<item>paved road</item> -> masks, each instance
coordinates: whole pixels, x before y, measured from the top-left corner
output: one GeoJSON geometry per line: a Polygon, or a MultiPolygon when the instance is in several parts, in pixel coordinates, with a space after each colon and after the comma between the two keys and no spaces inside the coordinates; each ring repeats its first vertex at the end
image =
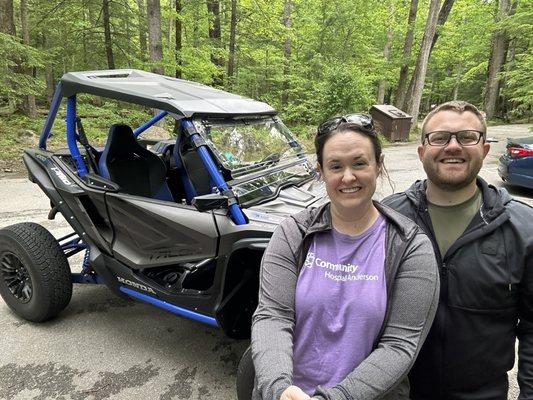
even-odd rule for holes
{"type": "MultiPolygon", "coordinates": [[[[0,300],[0,399],[215,399],[235,399],[234,388],[235,372],[238,358],[248,343],[228,340],[219,331],[192,321],[186,320],[147,305],[115,297],[103,286],[75,286],[72,302],[59,318],[43,324],[32,324],[18,318],[0,300]]],[[[58,237],[68,232],[68,225],[60,216],[54,221],[47,221],[48,201],[38,188],[24,179],[2,179],[0,183],[0,227],[23,221],[34,221],[42,224],[58,237]]],[[[407,188],[415,179],[424,175],[416,154],[416,143],[394,145],[385,149],[386,164],[397,191],[407,188]]],[[[496,186],[503,186],[497,175],[497,160],[504,148],[506,135],[518,137],[527,135],[529,125],[491,127],[488,135],[501,140],[494,144],[481,175],[496,186]]],[[[513,195],[533,205],[533,191],[510,189],[513,195]]],[[[378,190],[378,198],[392,192],[385,180],[378,190]]],[[[516,398],[516,392],[512,392],[509,398],[516,398]]]]}

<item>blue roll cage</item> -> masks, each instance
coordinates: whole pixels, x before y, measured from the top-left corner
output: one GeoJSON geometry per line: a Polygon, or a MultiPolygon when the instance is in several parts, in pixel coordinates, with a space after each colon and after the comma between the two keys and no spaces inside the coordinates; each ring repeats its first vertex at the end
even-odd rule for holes
{"type": "MultiPolygon", "coordinates": [[[[183,118],[180,122],[182,130],[190,135],[190,140],[196,144],[196,149],[204,165],[216,187],[220,194],[229,193],[230,189],[227,184],[207,148],[207,145],[197,130],[190,118],[183,118]]],[[[76,95],[67,97],[66,120],[66,132],[68,148],[76,165],[78,174],[81,177],[85,176],[88,172],[87,168],[77,145],[78,137],[76,130],[76,95]]],[[[58,110],[63,99],[62,92],[62,85],[59,81],[55,91],[50,109],[40,136],[39,145],[41,149],[46,150],[46,143],[51,134],[51,129],[55,120],[58,110]]],[[[236,225],[243,225],[248,223],[238,203],[233,201],[229,203],[229,215],[236,225]]],[[[149,120],[134,130],[134,135],[137,137],[150,127],[169,114],[167,111],[161,111],[149,120]]]]}
{"type": "MultiPolygon", "coordinates": [[[[190,140],[196,145],[196,150],[216,187],[220,193],[232,195],[229,201],[229,215],[236,225],[245,225],[247,221],[240,206],[236,201],[232,201],[233,195],[207,148],[207,145],[199,133],[190,118],[185,118],[180,121],[182,132],[186,132],[190,136],[190,140]]],[[[90,249],[76,233],[72,233],[58,240],[65,255],[69,257],[81,251],[85,250],[81,273],[71,273],[72,281],[76,283],[86,283],[99,284],[103,283],[100,277],[96,274],[91,272],[89,267],[90,249]]],[[[77,144],[79,136],[76,130],[76,95],[67,97],[66,112],[66,128],[67,144],[72,157],[75,162],[78,174],[81,178],[86,175],[88,171],[77,144]]],[[[151,296],[138,292],[127,287],[121,286],[120,291],[131,296],[187,318],[193,319],[206,324],[217,327],[218,323],[216,319],[166,302],[151,296]]],[[[55,91],[50,109],[41,132],[39,142],[39,149],[46,150],[47,139],[51,136],[51,130],[63,98],[62,93],[62,85],[59,81],[55,91]]],[[[169,114],[167,111],[161,111],[152,118],[134,130],[134,135],[137,137],[151,126],[169,114]]]]}

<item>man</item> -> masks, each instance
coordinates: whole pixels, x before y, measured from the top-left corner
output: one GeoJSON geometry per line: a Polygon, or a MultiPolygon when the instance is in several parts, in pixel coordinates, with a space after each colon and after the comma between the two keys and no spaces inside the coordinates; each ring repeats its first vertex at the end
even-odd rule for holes
{"type": "Polygon", "coordinates": [[[505,190],[498,190],[477,176],[490,147],[486,140],[486,123],[481,113],[471,104],[460,101],[452,101],[436,107],[424,120],[422,128],[422,143],[418,148],[418,154],[427,175],[427,180],[415,182],[406,192],[390,196],[383,202],[401,212],[419,224],[432,240],[438,262],[441,281],[441,295],[436,317],[431,330],[410,375],[412,400],[506,400],[508,395],[507,371],[513,367],[516,339],[519,339],[519,362],[518,381],[520,388],[520,399],[533,399],[533,208],[510,198],[505,190]]]}

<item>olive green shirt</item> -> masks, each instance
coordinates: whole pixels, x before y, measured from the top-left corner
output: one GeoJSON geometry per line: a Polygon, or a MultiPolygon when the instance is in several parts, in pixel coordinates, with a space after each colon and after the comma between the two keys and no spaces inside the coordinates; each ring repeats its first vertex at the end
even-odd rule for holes
{"type": "Polygon", "coordinates": [[[462,234],[466,229],[480,208],[482,201],[482,196],[479,187],[473,196],[464,202],[453,206],[442,206],[434,204],[428,201],[428,209],[436,239],[441,255],[444,256],[446,252],[450,247],[462,234]]]}

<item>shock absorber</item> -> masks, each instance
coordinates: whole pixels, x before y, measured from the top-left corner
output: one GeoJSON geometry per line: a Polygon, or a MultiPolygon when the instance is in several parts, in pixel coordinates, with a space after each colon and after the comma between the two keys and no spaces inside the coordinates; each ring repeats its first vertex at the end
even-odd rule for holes
{"type": "Polygon", "coordinates": [[[85,251],[85,253],[82,265],[82,274],[86,274],[89,273],[89,267],[90,253],[90,249],[88,246],[85,251]]]}

